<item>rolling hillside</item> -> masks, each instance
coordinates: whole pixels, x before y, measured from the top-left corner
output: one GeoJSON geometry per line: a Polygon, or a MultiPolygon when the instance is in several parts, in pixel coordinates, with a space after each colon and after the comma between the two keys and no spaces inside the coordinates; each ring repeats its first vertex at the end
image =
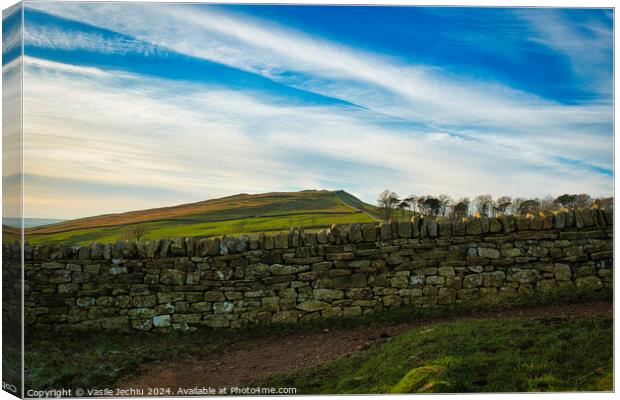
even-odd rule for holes
{"type": "Polygon", "coordinates": [[[26,237],[30,243],[55,242],[63,241],[83,244],[96,241],[109,242],[130,237],[132,228],[137,225],[144,226],[144,239],[154,239],[168,237],[198,236],[203,237],[238,234],[246,234],[287,230],[291,227],[303,226],[307,229],[317,229],[337,223],[371,222],[376,220],[374,207],[361,201],[354,196],[344,191],[321,191],[309,190],[298,192],[277,192],[253,195],[243,194],[176,206],[83,218],[59,223],[26,229],[26,237]]]}

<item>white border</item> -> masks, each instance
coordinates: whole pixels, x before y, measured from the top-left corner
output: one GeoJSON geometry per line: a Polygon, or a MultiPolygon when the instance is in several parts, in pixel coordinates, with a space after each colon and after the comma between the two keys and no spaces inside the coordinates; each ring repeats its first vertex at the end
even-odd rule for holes
{"type": "MultiPolygon", "coordinates": [[[[250,0],[237,1],[233,0],[208,1],[176,0],[160,1],[146,0],[132,0],[136,2],[171,2],[227,4],[284,4],[349,5],[393,5],[416,6],[461,6],[522,7],[559,7],[616,8],[617,0],[592,0],[588,1],[570,0],[557,1],[551,0],[510,1],[468,0],[453,1],[445,0],[394,0],[384,1],[380,0],[370,1],[334,0],[336,1],[324,0],[303,1],[295,0],[272,0],[268,1],[250,0]]],[[[551,393],[547,394],[463,394],[457,396],[467,396],[467,398],[484,398],[488,399],[492,396],[503,399],[526,399],[544,396],[545,399],[562,400],[613,398],[614,393],[551,393]]],[[[614,388],[619,388],[620,380],[618,368],[614,334],[614,388]]],[[[614,139],[614,188],[616,183],[616,170],[615,155],[620,147],[614,139]]],[[[11,0],[0,0],[2,10],[18,2],[11,0]]],[[[614,333],[620,332],[619,328],[616,310],[614,310],[614,333]]],[[[16,398],[5,392],[0,390],[0,400],[16,398]]],[[[302,396],[306,398],[314,398],[327,399],[336,398],[341,396],[302,396]]],[[[434,398],[443,399],[453,399],[455,395],[433,395],[434,398]]],[[[618,63],[618,54],[614,49],[614,77],[618,63]]],[[[614,105],[618,98],[617,83],[614,79],[614,105]]],[[[96,0],[61,0],[72,2],[99,2],[96,0]]],[[[617,280],[615,275],[614,280],[614,299],[618,290],[617,280]]],[[[614,247],[619,249],[620,240],[614,236],[614,247]]],[[[617,42],[618,36],[618,30],[614,29],[614,41],[617,42]]],[[[372,397],[379,398],[387,398],[393,396],[380,395],[372,397]]],[[[614,269],[618,264],[616,258],[614,258],[614,269]]],[[[615,221],[616,227],[619,219],[616,214],[615,221]]],[[[616,21],[616,16],[614,12],[614,28],[616,21]]],[[[35,2],[41,0],[30,0],[26,2],[35,2]]],[[[615,140],[615,122],[614,124],[614,138],[615,140]]],[[[363,396],[351,396],[357,398],[363,396]]]]}

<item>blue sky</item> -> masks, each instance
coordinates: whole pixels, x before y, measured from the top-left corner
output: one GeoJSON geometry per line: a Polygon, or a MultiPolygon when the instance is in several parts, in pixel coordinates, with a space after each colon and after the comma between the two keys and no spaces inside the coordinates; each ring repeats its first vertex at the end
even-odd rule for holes
{"type": "Polygon", "coordinates": [[[379,191],[387,187],[403,195],[447,193],[456,197],[485,193],[525,197],[574,192],[609,195],[613,188],[613,35],[613,11],[603,9],[262,6],[90,3],[32,3],[26,4],[24,114],[27,216],[67,218],[182,203],[233,194],[310,189],[344,189],[373,204],[379,191]]]}

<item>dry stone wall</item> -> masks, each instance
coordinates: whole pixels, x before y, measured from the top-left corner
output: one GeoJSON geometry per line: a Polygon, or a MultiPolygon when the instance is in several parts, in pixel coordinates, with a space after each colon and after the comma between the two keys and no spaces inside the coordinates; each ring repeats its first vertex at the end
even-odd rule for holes
{"type": "MultiPolygon", "coordinates": [[[[613,214],[598,209],[526,217],[474,218],[468,221],[433,221],[425,218],[399,223],[338,225],[315,233],[292,230],[286,234],[198,239],[194,238],[159,240],[142,243],[124,242],[83,246],[55,245],[25,246],[25,324],[30,327],[75,330],[173,329],[184,330],[201,325],[236,328],[257,323],[291,323],[316,318],[352,317],[404,305],[424,306],[484,302],[508,302],[530,293],[566,288],[587,292],[612,287],[613,245],[613,214]]],[[[4,253],[9,258],[16,247],[5,246],[4,253]]]]}

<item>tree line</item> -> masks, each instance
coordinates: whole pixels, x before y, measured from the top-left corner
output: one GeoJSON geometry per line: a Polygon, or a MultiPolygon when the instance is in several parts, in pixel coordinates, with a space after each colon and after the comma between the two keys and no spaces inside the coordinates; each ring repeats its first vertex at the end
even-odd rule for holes
{"type": "Polygon", "coordinates": [[[472,199],[465,197],[454,199],[448,195],[442,194],[437,196],[429,195],[412,195],[402,198],[394,192],[387,189],[379,194],[377,204],[381,217],[385,221],[404,219],[412,215],[423,215],[431,218],[438,217],[457,219],[474,215],[490,217],[502,215],[524,215],[541,211],[565,209],[569,210],[589,208],[594,207],[607,210],[613,209],[613,197],[604,197],[594,198],[587,194],[566,194],[556,197],[549,195],[542,198],[529,198],[502,196],[494,199],[490,194],[478,195],[472,199]]]}

